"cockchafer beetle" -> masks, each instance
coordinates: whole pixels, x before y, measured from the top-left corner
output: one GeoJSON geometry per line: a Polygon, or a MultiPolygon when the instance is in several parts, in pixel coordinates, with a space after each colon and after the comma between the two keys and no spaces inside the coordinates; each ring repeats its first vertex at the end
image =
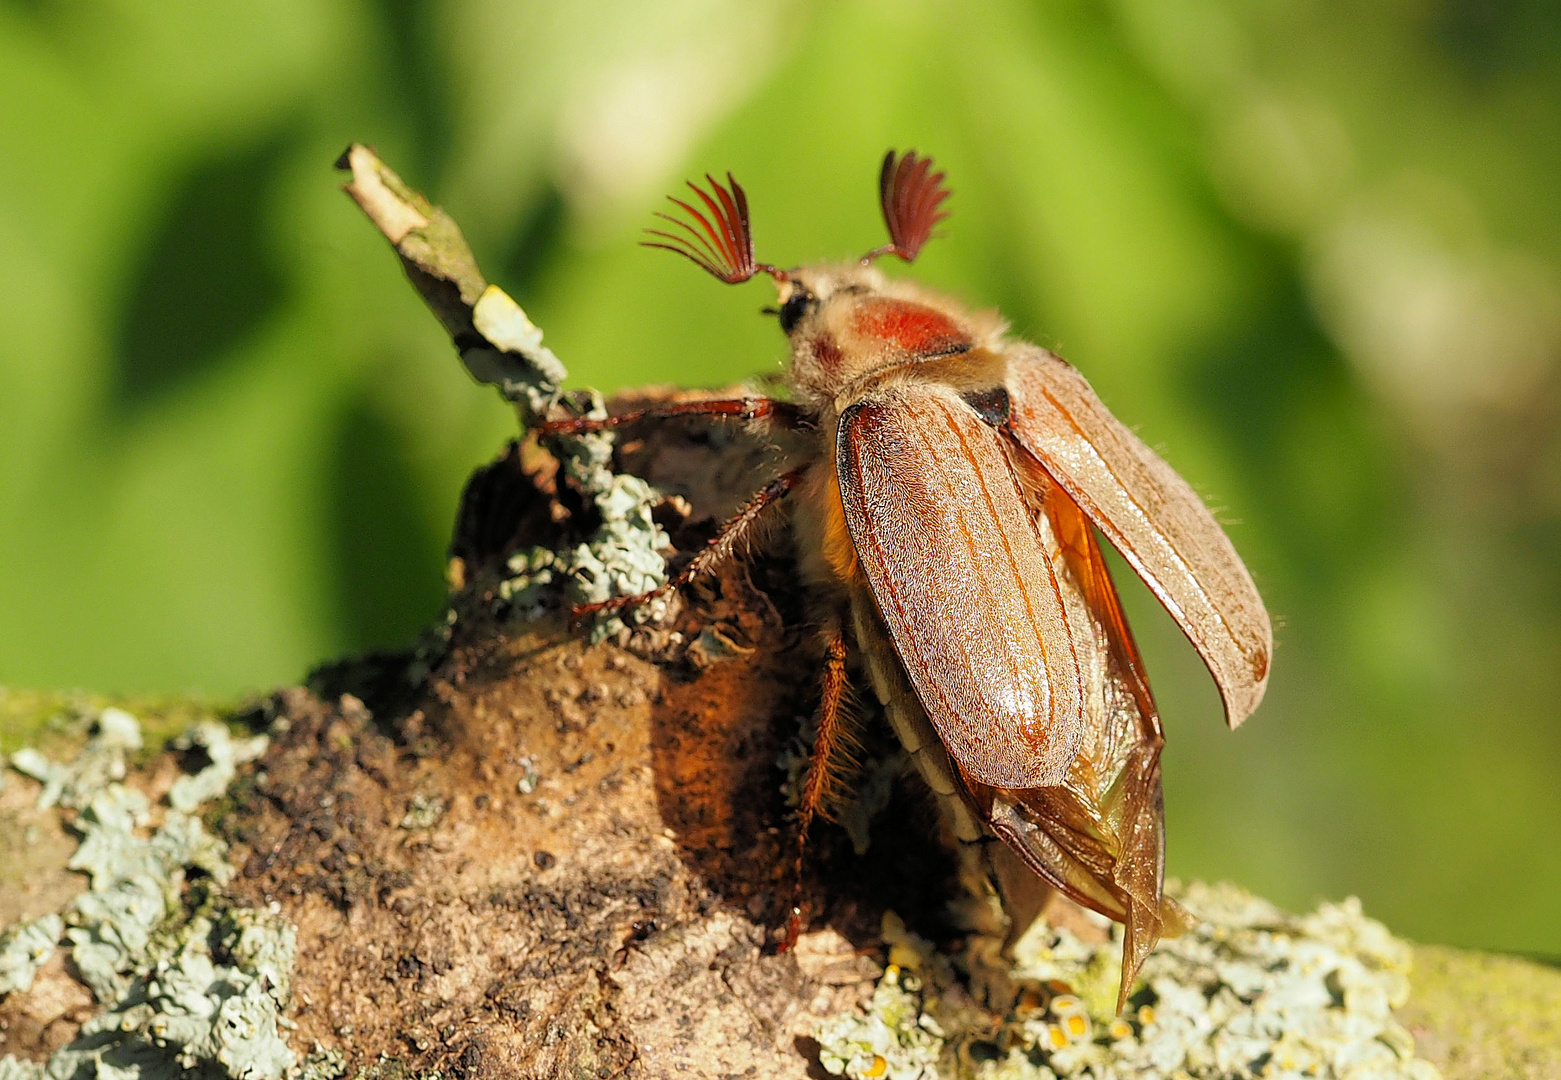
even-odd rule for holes
{"type": "MultiPolygon", "coordinates": [[[[859,658],[892,726],[934,794],[967,865],[980,865],[1009,912],[1035,912],[1045,885],[1125,926],[1119,1009],[1145,956],[1162,935],[1184,929],[1188,915],[1163,893],[1162,729],[1142,663],[1103,557],[1097,529],[1153,591],[1199,652],[1218,686],[1230,727],[1242,723],[1264,696],[1272,648],[1271,625],[1254,583],[1225,534],[1190,486],[1109,412],[1075,368],[1043,348],[1007,337],[1005,321],[909,282],[887,279],[873,263],[886,254],[911,262],[943,218],[948,191],[928,158],[890,152],[883,161],[879,194],[891,241],[853,263],[784,269],[755,261],[746,194],[733,178],[698,187],[646,244],[678,252],[727,284],[767,273],[778,287],[777,317],[790,342],[789,401],[762,397],[680,403],[600,420],[556,420],[548,429],[574,433],[663,417],[697,414],[799,429],[807,449],[747,504],[663,591],[680,587],[726,558],[774,505],[792,496],[792,528],[826,642],[822,695],[812,759],[799,801],[799,854],[813,818],[826,809],[848,723],[842,707],[852,657],[859,658]]],[[[589,606],[581,614],[638,604],[654,593],[589,606]]]]}

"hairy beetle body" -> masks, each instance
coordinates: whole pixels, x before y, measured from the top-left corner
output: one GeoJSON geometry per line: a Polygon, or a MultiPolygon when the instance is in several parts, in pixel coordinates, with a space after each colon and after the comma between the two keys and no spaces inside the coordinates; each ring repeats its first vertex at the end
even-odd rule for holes
{"type": "MultiPolygon", "coordinates": [[[[779,285],[778,317],[790,343],[789,401],[681,403],[666,414],[700,412],[814,429],[808,447],[667,587],[675,588],[723,557],[769,506],[793,494],[796,544],[827,646],[815,752],[799,806],[799,856],[813,815],[826,811],[832,764],[847,736],[841,703],[854,657],[864,669],[893,728],[945,812],[945,827],[971,877],[984,877],[1011,914],[1010,941],[1049,887],[1125,925],[1120,1005],[1140,964],[1160,936],[1184,928],[1186,915],[1162,893],[1164,837],[1160,774],[1162,726],[1096,534],[1104,535],[1164,604],[1209,666],[1233,728],[1258,705],[1266,684],[1273,637],[1260,596],[1228,539],[1190,487],[1105,409],[1079,373],[1051,352],[1008,338],[1001,318],[882,274],[870,260],[888,253],[910,261],[942,218],[946,192],[927,158],[888,155],[879,191],[892,242],[855,264],[783,270],[754,261],[746,198],[736,181],[693,190],[703,208],[675,199],[690,220],[663,215],[680,232],[654,231],[652,245],[677,251],[728,283],[767,273],[779,285]]],[[[643,418],[566,420],[552,426],[573,431],[643,418]]]]}

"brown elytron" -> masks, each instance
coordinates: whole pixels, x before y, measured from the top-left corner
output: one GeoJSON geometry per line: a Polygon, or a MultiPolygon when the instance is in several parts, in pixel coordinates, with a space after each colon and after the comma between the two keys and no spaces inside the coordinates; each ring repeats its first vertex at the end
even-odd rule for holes
{"type": "MultiPolygon", "coordinates": [[[[690,403],[603,420],[561,420],[550,428],[576,432],[689,412],[816,431],[810,448],[733,519],[670,588],[724,558],[767,508],[794,495],[793,529],[820,623],[828,628],[821,722],[799,812],[800,833],[828,806],[832,757],[850,737],[840,705],[852,659],[864,670],[889,720],[944,810],[945,826],[967,866],[979,863],[997,894],[1014,911],[1033,906],[1037,881],[1126,926],[1119,1002],[1125,1002],[1138,967],[1161,935],[1180,931],[1186,914],[1162,894],[1164,840],[1160,774],[1161,726],[1142,664],[1103,559],[1098,529],[1151,588],[1200,653],[1219,687],[1232,728],[1250,714],[1263,697],[1273,642],[1269,620],[1255,586],[1228,539],[1188,484],[1108,412],[1078,372],[1049,351],[1007,338],[1002,319],[881,274],[871,263],[886,253],[911,261],[942,219],[947,192],[928,158],[890,153],[883,163],[879,198],[892,241],[852,264],[780,269],[754,260],[746,196],[734,180],[695,191],[704,210],[674,198],[692,222],[668,217],[682,232],[654,231],[651,245],[679,252],[722,281],[739,282],[765,272],[778,284],[780,324],[790,340],[789,403],[760,398],[690,403]]],[[[632,596],[590,610],[640,602],[632,596]]]]}

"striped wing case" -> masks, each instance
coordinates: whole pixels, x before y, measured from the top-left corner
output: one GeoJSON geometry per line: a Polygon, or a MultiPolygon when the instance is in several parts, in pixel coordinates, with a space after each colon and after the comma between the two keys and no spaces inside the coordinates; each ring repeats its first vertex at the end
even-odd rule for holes
{"type": "Polygon", "coordinates": [[[1158,597],[1203,658],[1222,694],[1228,723],[1234,728],[1256,708],[1264,694],[1273,644],[1270,621],[1254,583],[1222,529],[1187,482],[1111,414],[1084,379],[1068,362],[1037,346],[1018,343],[1007,350],[1012,433],[1079,506],[1158,597]]]}
{"type": "Polygon", "coordinates": [[[1071,769],[1082,735],[1082,686],[1075,636],[1085,628],[1070,625],[1051,562],[1041,543],[998,433],[951,388],[937,383],[894,386],[853,405],[840,417],[836,462],[846,523],[863,570],[906,673],[935,730],[964,774],[978,783],[1005,788],[1032,788],[1061,783],[1071,769]]]}

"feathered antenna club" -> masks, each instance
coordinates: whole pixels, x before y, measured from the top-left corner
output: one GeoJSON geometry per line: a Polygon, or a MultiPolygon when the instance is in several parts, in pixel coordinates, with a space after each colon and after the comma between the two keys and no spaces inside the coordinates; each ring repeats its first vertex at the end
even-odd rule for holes
{"type": "Polygon", "coordinates": [[[690,220],[659,212],[655,215],[679,229],[681,234],[651,228],[645,231],[658,239],[641,241],[644,246],[672,251],[689,259],[713,276],[729,284],[741,283],[763,271],[779,281],[787,276],[772,265],[755,262],[747,198],[741,185],[728,172],[726,188],[707,173],[705,178],[711,190],[707,192],[691,182],[687,184],[703,205],[704,212],[689,202],[673,196],[667,196],[690,220]]]}
{"type": "Polygon", "coordinates": [[[933,172],[931,157],[920,157],[912,150],[899,157],[892,149],[885,155],[880,174],[880,201],[891,242],[864,255],[862,261],[869,262],[883,254],[893,254],[907,262],[914,260],[932,234],[932,229],[950,214],[940,206],[951,194],[943,184],[946,175],[941,171],[933,172]]]}

